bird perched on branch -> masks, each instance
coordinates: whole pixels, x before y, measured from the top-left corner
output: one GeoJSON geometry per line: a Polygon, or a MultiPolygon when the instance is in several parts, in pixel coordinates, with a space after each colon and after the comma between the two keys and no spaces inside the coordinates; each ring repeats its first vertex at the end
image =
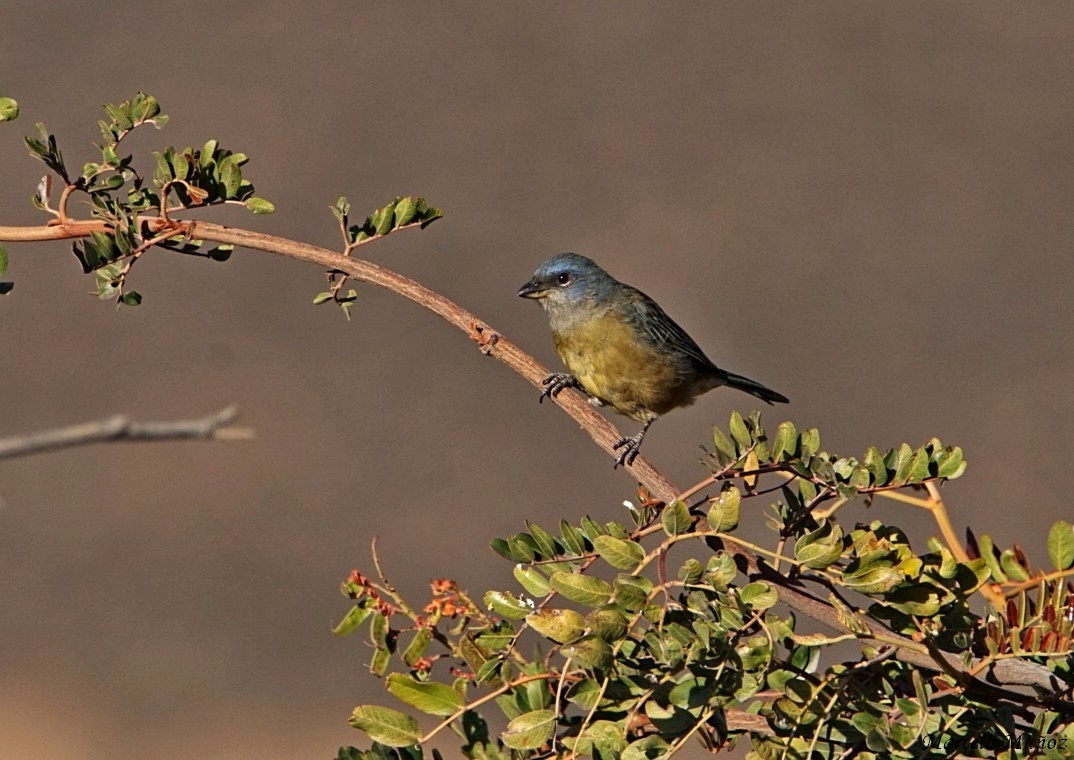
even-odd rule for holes
{"type": "Polygon", "coordinates": [[[540,399],[554,397],[567,387],[581,388],[598,407],[607,404],[618,412],[644,424],[638,434],[617,440],[613,449],[619,452],[615,465],[630,465],[638,454],[643,438],[655,419],[673,409],[691,404],[700,395],[721,385],[747,392],[770,404],[790,401],[784,396],[750,379],[718,368],[683,329],[671,319],[655,301],[637,289],[616,280],[591,259],[574,253],[561,253],[543,262],[518,292],[519,297],[537,299],[548,315],[556,348],[569,373],[554,373],[542,380],[545,387],[540,399]]]}

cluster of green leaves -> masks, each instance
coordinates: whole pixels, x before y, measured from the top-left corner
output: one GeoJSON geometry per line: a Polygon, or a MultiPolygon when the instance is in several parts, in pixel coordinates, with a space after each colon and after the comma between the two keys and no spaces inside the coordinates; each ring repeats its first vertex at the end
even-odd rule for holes
{"type": "MultiPolygon", "coordinates": [[[[979,555],[962,562],[936,540],[925,553],[915,553],[903,531],[876,521],[844,528],[835,521],[836,508],[817,515],[820,504],[841,508],[846,501],[960,476],[966,467],[959,449],[934,440],[917,450],[905,445],[882,454],[871,448],[861,460],[821,452],[819,433],[784,422],[769,439],[758,416],[734,415],[728,435],[716,430],[711,483],[719,492],[694,505],[674,501],[653,517],[638,508],[633,526],[584,518],[576,525],[563,520],[554,532],[530,523],[525,531],[492,542],[492,549],[513,563],[519,590],[489,590],[478,604],[452,608],[458,616],[422,618],[403,604],[387,607],[370,587],[348,589],[357,602],[345,620],[348,631],[368,623],[376,647],[372,669],[378,676],[390,671],[392,630],[416,630],[402,657],[403,671],[387,675],[388,691],[408,707],[442,719],[459,736],[462,754],[470,758],[545,757],[563,753],[628,760],[669,755],[694,736],[712,750],[749,737],[753,757],[946,757],[956,743],[966,755],[992,757],[1027,730],[1074,737],[1070,714],[1045,709],[1028,714],[938,666],[930,676],[876,644],[876,630],[889,630],[895,642],[927,641],[930,648],[970,660],[1019,656],[1038,662],[1071,685],[1070,629],[1074,600],[1063,585],[1074,562],[1074,538],[1069,525],[1056,527],[1048,542],[1058,567],[1051,598],[1018,615],[1019,632],[1051,624],[1050,649],[1001,650],[986,643],[1001,624],[972,612],[970,602],[991,576],[990,563],[979,555]],[[774,550],[751,547],[774,562],[767,573],[786,563],[786,580],[825,589],[841,629],[818,632],[778,605],[780,589],[759,573],[750,574],[730,548],[744,502],[777,490],[769,523],[778,535],[774,550]],[[494,703],[508,724],[498,736],[490,736],[482,705],[494,703]],[[452,667],[446,680],[425,653],[432,645],[452,667]],[[774,472],[787,481],[782,487],[761,487],[760,478],[774,472]],[[850,657],[834,645],[856,639],[860,645],[850,657]],[[523,652],[534,636],[539,640],[531,655],[523,652]],[[685,554],[668,567],[670,553],[685,554]]],[[[340,758],[420,757],[429,739],[413,716],[389,707],[362,705],[351,720],[374,741],[371,750],[341,749],[340,758]]]]}
{"type": "MultiPolygon", "coordinates": [[[[1025,554],[1018,545],[1001,551],[994,543],[990,535],[986,534],[979,537],[970,532],[969,537],[969,547],[972,554],[981,557],[987,566],[993,581],[1002,584],[1013,582],[1021,583],[1033,580],[1033,574],[1025,554]]],[[[1050,529],[1046,544],[1048,554],[1056,571],[1061,574],[1074,568],[1074,527],[1068,521],[1058,521],[1050,529]]]]}
{"type": "MultiPolygon", "coordinates": [[[[351,225],[349,218],[351,206],[346,197],[340,197],[330,209],[338,222],[344,239],[344,255],[349,255],[355,248],[398,231],[413,228],[423,229],[444,215],[440,209],[429,205],[423,197],[407,196],[395,198],[392,202],[370,214],[361,225],[351,225]]],[[[313,300],[314,305],[331,301],[337,304],[349,321],[351,307],[357,299],[357,291],[352,288],[343,294],[343,287],[347,280],[346,276],[338,272],[328,272],[329,290],[318,293],[313,300]]]]}
{"type": "Polygon", "coordinates": [[[934,541],[930,542],[930,552],[916,555],[903,531],[874,521],[867,526],[858,526],[850,535],[850,550],[844,554],[840,584],[848,590],[860,593],[877,600],[868,610],[870,617],[886,622],[892,630],[910,635],[919,633],[921,618],[934,618],[943,623],[935,640],[950,651],[967,651],[972,642],[971,634],[976,618],[969,610],[969,599],[989,577],[984,561],[957,562],[947,548],[934,541]]]}
{"type": "Polygon", "coordinates": [[[439,208],[429,206],[424,198],[411,196],[397,197],[392,202],[370,214],[361,225],[349,225],[350,204],[346,197],[340,197],[330,209],[343,230],[348,250],[376,238],[385,236],[393,232],[412,227],[423,229],[444,215],[439,208]]]}
{"type": "Polygon", "coordinates": [[[760,422],[760,412],[755,412],[746,419],[736,412],[731,417],[728,436],[718,429],[714,430],[714,450],[709,455],[716,470],[741,462],[746,470],[757,469],[763,463],[770,468],[777,465],[798,476],[803,499],[808,502],[818,495],[811,486],[821,484],[828,486],[834,495],[851,498],[881,489],[915,485],[934,479],[955,479],[964,473],[966,466],[961,448],[944,446],[936,437],[916,450],[905,443],[882,454],[876,447],[871,447],[861,459],[835,456],[821,450],[819,431],[814,427],[799,433],[793,422],[781,422],[770,441],[760,422]]]}
{"type": "MultiPolygon", "coordinates": [[[[154,152],[156,163],[153,181],[157,187],[173,190],[183,208],[231,202],[239,203],[255,214],[268,214],[274,211],[273,203],[254,195],[254,187],[242,174],[242,166],[248,162],[248,156],[218,147],[217,140],[210,140],[200,149],[185,148],[182,152],[168,145],[163,152],[154,152]]],[[[160,208],[160,198],[148,191],[138,200],[143,208],[160,208]]]]}
{"type": "MultiPolygon", "coordinates": [[[[140,92],[125,103],[105,105],[106,119],[99,121],[101,142],[96,144],[101,160],[84,163],[79,175],[69,169],[54,135],[38,122],[36,136],[24,138],[31,155],[42,161],[52,173],[43,178],[32,200],[38,209],[55,215],[60,223],[69,222],[68,203],[74,192],[88,196],[91,217],[104,222],[104,227],[74,241],[73,250],[85,273],[95,273],[97,297],[130,306],[142,303],[142,295],[125,287],[132,267],[144,252],[154,246],[219,261],[227,261],[234,247],[221,245],[205,249],[205,242],[192,237],[188,228],[173,216],[184,211],[222,204],[239,204],[255,214],[273,213],[273,203],[256,195],[254,185],[242,174],[247,155],[220,147],[216,140],[209,140],[200,148],[168,146],[153,154],[155,161],[151,177],[141,174],[132,155],[120,151],[121,142],[134,130],[148,123],[162,129],[168,121],[155,97],[140,92]],[[64,184],[57,209],[50,205],[54,178],[64,184]]],[[[443,214],[420,197],[404,196],[373,212],[359,225],[349,225],[350,203],[342,196],[331,208],[343,231],[346,256],[358,246],[403,229],[426,227],[443,214]]],[[[349,317],[349,308],[357,298],[356,290],[341,291],[347,277],[337,272],[329,272],[329,290],[316,296],[315,303],[335,300],[349,317]]],[[[19,109],[14,100],[0,97],[0,122],[16,118],[19,109]]],[[[10,283],[0,283],[0,294],[10,291],[10,283]]]]}
{"type": "Polygon", "coordinates": [[[154,154],[156,161],[152,177],[147,180],[136,168],[133,155],[120,152],[121,142],[134,130],[149,123],[161,129],[168,121],[155,97],[141,92],[127,102],[105,105],[106,119],[99,122],[101,142],[96,144],[101,160],[85,163],[76,177],[66,164],[55,137],[39,122],[37,136],[25,138],[30,154],[40,159],[64,184],[59,210],[49,207],[53,179],[46,176],[34,197],[35,206],[66,221],[68,199],[74,191],[88,196],[91,217],[105,221],[105,231],[96,231],[74,242],[73,251],[86,273],[95,272],[98,298],[128,305],[141,304],[141,294],[125,289],[126,279],[134,262],[152,245],[222,261],[230,255],[230,246],[221,246],[203,252],[203,241],[181,237],[182,230],[170,222],[169,215],[191,208],[229,203],[242,205],[257,215],[274,211],[272,203],[255,195],[254,185],[242,176],[242,167],[247,161],[246,155],[221,148],[211,139],[200,149],[168,147],[154,154]]]}

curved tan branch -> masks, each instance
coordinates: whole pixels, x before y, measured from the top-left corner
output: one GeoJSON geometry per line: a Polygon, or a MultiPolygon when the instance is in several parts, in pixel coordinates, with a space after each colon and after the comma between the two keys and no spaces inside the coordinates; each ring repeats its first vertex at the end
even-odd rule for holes
{"type": "MultiPolygon", "coordinates": [[[[228,244],[314,263],[327,269],[343,272],[350,277],[384,287],[429,309],[467,334],[477,343],[481,351],[511,367],[537,388],[542,389],[540,381],[550,373],[515,344],[498,333],[485,322],[443,296],[404,276],[365,260],[351,257],[323,248],[253,231],[198,221],[183,223],[192,238],[223,244],[228,244]]],[[[577,392],[572,390],[559,394],[555,400],[590,436],[604,451],[611,452],[613,444],[620,438],[619,432],[577,392]]],[[[0,240],[29,242],[84,237],[95,231],[108,231],[104,222],[79,222],[43,227],[0,227],[0,240]]],[[[640,456],[627,470],[659,499],[670,502],[677,491],[672,483],[640,456]]],[[[160,223],[154,216],[146,221],[160,223]]]]}
{"type": "MultiPolygon", "coordinates": [[[[329,269],[341,271],[354,278],[384,287],[429,309],[470,336],[478,345],[482,352],[504,363],[526,379],[535,387],[544,390],[540,381],[550,373],[529,355],[482,320],[443,296],[404,276],[362,259],[347,257],[329,250],[265,234],[203,222],[195,222],[191,234],[195,238],[278,254],[314,263],[329,269]]],[[[619,432],[576,391],[558,395],[555,400],[590,436],[604,451],[611,452],[613,444],[620,438],[619,432]]],[[[662,500],[669,501],[675,496],[676,488],[647,461],[640,457],[627,470],[662,500]]]]}

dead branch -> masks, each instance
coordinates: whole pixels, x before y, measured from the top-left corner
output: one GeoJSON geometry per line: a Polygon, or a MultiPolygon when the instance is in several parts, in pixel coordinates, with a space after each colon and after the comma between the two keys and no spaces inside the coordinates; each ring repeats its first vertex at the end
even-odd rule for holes
{"type": "Polygon", "coordinates": [[[253,431],[247,428],[238,428],[230,426],[238,415],[237,407],[232,406],[206,417],[188,420],[137,422],[125,416],[115,416],[104,420],[86,423],[40,432],[0,438],[0,460],[96,443],[119,441],[155,441],[192,439],[213,440],[245,440],[253,437],[253,431]]]}

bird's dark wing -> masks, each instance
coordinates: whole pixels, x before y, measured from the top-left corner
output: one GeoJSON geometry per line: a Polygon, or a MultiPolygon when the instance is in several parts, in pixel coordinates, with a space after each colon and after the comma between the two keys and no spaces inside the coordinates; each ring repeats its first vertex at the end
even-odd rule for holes
{"type": "Polygon", "coordinates": [[[623,285],[626,316],[641,336],[655,345],[675,350],[696,363],[698,367],[707,370],[718,371],[716,367],[692,338],[673,320],[664,311],[654,300],[636,288],[623,285]]]}

